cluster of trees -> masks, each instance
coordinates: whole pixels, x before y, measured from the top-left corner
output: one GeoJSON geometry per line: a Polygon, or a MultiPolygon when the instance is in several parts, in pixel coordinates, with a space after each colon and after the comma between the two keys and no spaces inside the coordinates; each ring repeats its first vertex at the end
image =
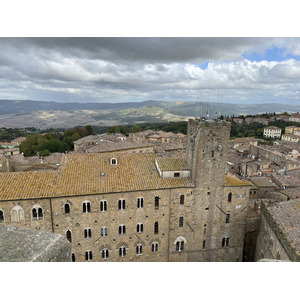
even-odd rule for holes
{"type": "Polygon", "coordinates": [[[74,150],[74,141],[75,141],[81,138],[89,135],[94,134],[92,126],[89,125],[87,126],[74,129],[68,130],[63,133],[58,132],[48,133],[44,135],[33,134],[26,137],[26,141],[22,142],[19,147],[20,152],[24,153],[24,156],[32,156],[36,155],[43,156],[47,156],[55,152],[61,152],[70,151],[74,150]]]}
{"type": "Polygon", "coordinates": [[[31,127],[22,129],[18,128],[2,128],[0,132],[0,142],[10,142],[15,139],[19,137],[24,136],[30,133],[31,132],[35,132],[36,130],[35,128],[31,127]]]}
{"type": "MultiPolygon", "coordinates": [[[[182,122],[154,123],[144,123],[137,125],[138,124],[123,126],[112,126],[107,128],[106,131],[108,133],[119,133],[123,134],[127,136],[131,133],[136,133],[141,131],[150,130],[156,130],[156,131],[160,130],[168,132],[179,133],[187,134],[187,122],[185,121],[180,121],[182,122]]],[[[103,133],[103,131],[99,128],[94,128],[95,132],[99,133],[103,133]]]]}

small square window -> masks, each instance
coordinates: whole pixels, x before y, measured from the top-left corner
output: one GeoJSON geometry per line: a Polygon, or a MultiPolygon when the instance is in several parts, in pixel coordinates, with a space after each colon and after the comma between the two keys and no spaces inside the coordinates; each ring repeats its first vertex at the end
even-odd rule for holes
{"type": "Polygon", "coordinates": [[[180,177],[180,173],[179,172],[175,172],[174,175],[174,177],[178,177],[176,178],[180,177]]]}

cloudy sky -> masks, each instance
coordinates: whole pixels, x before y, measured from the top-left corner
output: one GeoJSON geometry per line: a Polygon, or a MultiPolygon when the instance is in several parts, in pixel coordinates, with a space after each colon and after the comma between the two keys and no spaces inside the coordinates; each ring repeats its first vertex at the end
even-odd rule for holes
{"type": "Polygon", "coordinates": [[[61,102],[118,102],[156,100],[192,100],[212,101],[217,100],[219,90],[219,101],[245,104],[267,102],[298,104],[300,97],[300,38],[240,38],[236,37],[226,38],[186,38],[85,38],[0,38],[0,99],[56,101],[61,102]]]}

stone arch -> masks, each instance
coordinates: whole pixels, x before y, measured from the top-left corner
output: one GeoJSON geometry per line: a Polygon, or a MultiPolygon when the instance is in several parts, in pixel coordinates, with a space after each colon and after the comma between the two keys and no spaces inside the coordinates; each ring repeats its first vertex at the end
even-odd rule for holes
{"type": "Polygon", "coordinates": [[[11,222],[16,222],[25,221],[24,211],[21,206],[17,205],[12,208],[10,213],[11,217],[11,222]]]}

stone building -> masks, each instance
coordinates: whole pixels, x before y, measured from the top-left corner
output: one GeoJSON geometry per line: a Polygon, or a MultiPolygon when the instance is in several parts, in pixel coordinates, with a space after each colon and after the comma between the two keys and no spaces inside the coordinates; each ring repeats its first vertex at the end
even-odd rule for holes
{"type": "Polygon", "coordinates": [[[230,123],[221,121],[196,119],[188,122],[188,136],[185,159],[156,158],[154,153],[101,153],[67,154],[61,158],[59,170],[45,171],[0,173],[0,224],[13,225],[62,234],[72,243],[72,261],[242,261],[246,218],[251,184],[225,173],[230,129],[230,123]]]}
{"type": "Polygon", "coordinates": [[[262,201],[260,231],[258,236],[255,257],[255,261],[262,259],[274,259],[288,261],[300,261],[300,241],[299,237],[300,231],[299,221],[300,209],[299,211],[300,203],[300,199],[292,200],[285,202],[277,203],[273,205],[268,205],[268,200],[262,201]]]}

